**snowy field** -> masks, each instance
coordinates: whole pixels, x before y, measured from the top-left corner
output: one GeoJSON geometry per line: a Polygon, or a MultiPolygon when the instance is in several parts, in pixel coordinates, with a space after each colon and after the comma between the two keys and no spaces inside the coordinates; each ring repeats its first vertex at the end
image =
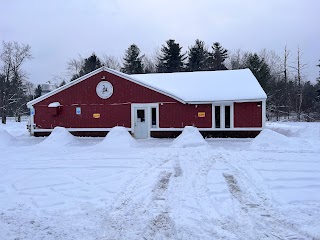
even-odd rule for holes
{"type": "Polygon", "coordinates": [[[31,239],[174,239],[320,239],[320,123],[269,123],[267,129],[254,139],[209,139],[203,140],[193,128],[189,128],[177,139],[151,139],[135,141],[119,127],[105,138],[76,138],[70,135],[62,128],[56,128],[49,138],[37,138],[29,136],[24,123],[9,122],[0,126],[0,239],[31,239]]]}

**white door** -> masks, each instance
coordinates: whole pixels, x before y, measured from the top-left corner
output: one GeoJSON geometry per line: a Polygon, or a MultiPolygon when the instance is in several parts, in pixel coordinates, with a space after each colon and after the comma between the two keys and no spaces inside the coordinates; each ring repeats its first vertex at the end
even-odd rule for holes
{"type": "Polygon", "coordinates": [[[148,114],[147,108],[141,107],[136,107],[138,108],[134,108],[134,134],[135,138],[140,139],[148,138],[148,121],[147,112],[148,114]]]}

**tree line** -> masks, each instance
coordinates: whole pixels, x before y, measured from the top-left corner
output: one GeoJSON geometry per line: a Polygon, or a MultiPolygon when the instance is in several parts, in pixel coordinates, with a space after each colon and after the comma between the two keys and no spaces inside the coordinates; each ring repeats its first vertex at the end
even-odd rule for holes
{"type": "MultiPolygon", "coordinates": [[[[112,56],[104,55],[101,61],[94,53],[88,58],[83,59],[80,55],[78,59],[71,59],[68,63],[68,69],[72,74],[71,81],[104,65],[105,66],[129,74],[165,73],[178,72],[230,70],[249,68],[257,79],[268,96],[267,103],[267,108],[268,118],[278,120],[281,118],[290,119],[299,121],[303,120],[310,121],[320,120],[320,76],[314,84],[303,75],[306,67],[301,58],[302,54],[299,48],[293,52],[289,51],[285,46],[281,57],[273,51],[264,49],[259,52],[252,52],[237,50],[232,52],[226,49],[218,42],[214,42],[209,49],[203,41],[196,39],[194,45],[188,47],[188,51],[182,52],[182,46],[173,39],[169,39],[161,47],[160,52],[157,52],[151,57],[141,53],[139,47],[135,44],[130,45],[125,51],[124,55],[121,61],[112,56]]],[[[316,67],[320,67],[319,63],[316,67]]]]}
{"type": "MultiPolygon", "coordinates": [[[[293,54],[285,47],[281,57],[274,52],[265,49],[259,52],[248,52],[240,50],[232,51],[226,49],[218,42],[214,42],[209,48],[202,40],[196,39],[194,45],[189,46],[187,51],[183,53],[182,46],[173,39],[169,39],[161,46],[160,50],[151,55],[142,54],[137,44],[132,44],[126,49],[122,60],[107,54],[98,57],[94,52],[86,58],[80,57],[70,59],[67,65],[69,79],[58,77],[59,81],[56,85],[61,86],[103,66],[129,74],[167,73],[176,72],[208,71],[242,69],[249,68],[253,73],[267,94],[267,111],[269,119],[276,119],[285,118],[295,120],[305,120],[309,121],[320,120],[320,76],[314,84],[303,75],[306,66],[301,59],[301,52],[299,48],[293,54]]],[[[27,114],[26,103],[35,98],[41,96],[42,89],[40,84],[35,89],[32,83],[28,81],[26,72],[22,69],[23,63],[32,59],[31,46],[12,42],[3,42],[0,57],[0,106],[2,123],[5,123],[6,116],[14,116],[18,118],[22,115],[27,114]]],[[[320,63],[316,67],[320,67],[320,63]]]]}

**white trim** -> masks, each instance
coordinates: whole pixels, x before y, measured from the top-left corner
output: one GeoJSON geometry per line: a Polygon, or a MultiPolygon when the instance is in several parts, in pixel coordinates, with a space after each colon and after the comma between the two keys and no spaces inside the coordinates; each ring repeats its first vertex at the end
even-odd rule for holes
{"type": "Polygon", "coordinates": [[[234,129],[234,101],[224,101],[222,102],[213,102],[212,105],[212,128],[216,130],[221,131],[232,129],[234,129]],[[230,128],[225,128],[225,106],[230,106],[230,128]],[[220,128],[216,128],[215,125],[215,106],[219,106],[220,108],[220,128]]]}
{"type": "Polygon", "coordinates": [[[34,135],[34,129],[35,131],[34,126],[34,115],[36,114],[35,110],[33,106],[31,106],[30,109],[30,134],[33,135],[34,135]],[[31,114],[32,110],[34,114],[31,114]]]}
{"type": "Polygon", "coordinates": [[[99,73],[103,71],[110,73],[142,86],[162,94],[172,98],[184,104],[185,104],[185,101],[169,93],[163,91],[154,87],[150,86],[135,79],[124,73],[118,72],[118,71],[102,66],[104,67],[102,67],[91,72],[81,77],[62,86],[50,92],[31,101],[27,103],[27,107],[29,108],[33,105],[62,91],[70,87],[99,73]]]}
{"type": "MultiPolygon", "coordinates": [[[[81,132],[81,131],[86,132],[95,131],[93,132],[106,131],[110,131],[113,129],[111,128],[67,128],[65,129],[69,131],[70,132],[81,132]]],[[[34,132],[51,132],[54,130],[52,129],[34,129],[34,132]]],[[[126,128],[126,130],[131,132],[132,129],[130,128],[126,128]]]]}
{"type": "Polygon", "coordinates": [[[266,100],[262,100],[262,107],[261,105],[262,109],[262,127],[264,130],[266,123],[266,100]]]}
{"type": "Polygon", "coordinates": [[[263,98],[258,98],[256,99],[241,99],[225,100],[209,101],[185,101],[185,103],[190,104],[213,104],[211,103],[217,104],[221,104],[234,103],[234,102],[238,103],[247,102],[251,102],[264,101],[267,99],[263,98]]]}
{"type": "MultiPolygon", "coordinates": [[[[199,131],[214,131],[212,132],[219,131],[261,131],[264,129],[262,128],[235,128],[231,129],[229,128],[225,129],[205,128],[198,128],[199,131]]],[[[110,131],[113,129],[111,128],[65,128],[70,132],[82,132],[80,131],[87,132],[93,131],[95,132],[110,131]]],[[[151,128],[150,130],[151,132],[156,131],[183,131],[184,128],[151,128]]],[[[54,130],[52,129],[34,129],[34,133],[37,132],[51,132],[54,130]]],[[[132,128],[126,128],[126,130],[132,132],[133,134],[132,128]]]]}
{"type": "MultiPolygon", "coordinates": [[[[262,128],[258,127],[260,128],[228,128],[223,129],[215,128],[196,128],[200,131],[210,131],[214,132],[219,131],[260,131],[264,129],[262,128]]],[[[151,132],[156,131],[181,131],[185,128],[153,128],[152,127],[151,132]]]]}

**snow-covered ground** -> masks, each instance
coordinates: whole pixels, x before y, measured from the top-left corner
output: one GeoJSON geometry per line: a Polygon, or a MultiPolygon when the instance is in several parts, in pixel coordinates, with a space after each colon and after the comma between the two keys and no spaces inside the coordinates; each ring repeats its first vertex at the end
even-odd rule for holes
{"type": "Polygon", "coordinates": [[[119,128],[107,138],[75,138],[61,128],[56,128],[49,138],[37,138],[29,136],[24,123],[9,122],[0,126],[0,239],[178,239],[320,239],[320,123],[269,123],[267,129],[254,139],[201,139],[191,127],[178,139],[150,139],[136,141],[119,128]]]}

